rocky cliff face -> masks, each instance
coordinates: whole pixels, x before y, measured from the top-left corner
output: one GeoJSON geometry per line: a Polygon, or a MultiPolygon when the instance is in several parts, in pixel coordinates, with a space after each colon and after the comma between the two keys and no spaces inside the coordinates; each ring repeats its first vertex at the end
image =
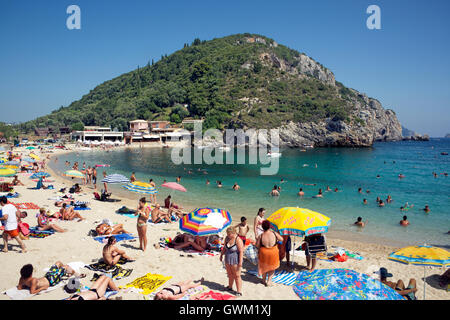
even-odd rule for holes
{"type": "MultiPolygon", "coordinates": [[[[329,118],[319,122],[296,123],[290,122],[280,128],[280,143],[283,145],[293,147],[313,146],[318,147],[332,146],[339,147],[350,147],[355,146],[366,147],[370,146],[376,141],[397,141],[402,140],[402,127],[394,111],[388,109],[384,109],[379,101],[355,90],[350,89],[353,94],[349,97],[352,110],[350,121],[337,120],[329,118]]],[[[306,55],[302,54],[297,59],[299,64],[295,67],[290,67],[285,65],[282,60],[272,56],[264,57],[265,59],[269,58],[274,65],[278,66],[284,71],[301,76],[311,76],[329,85],[337,87],[333,73],[306,55]]]]}

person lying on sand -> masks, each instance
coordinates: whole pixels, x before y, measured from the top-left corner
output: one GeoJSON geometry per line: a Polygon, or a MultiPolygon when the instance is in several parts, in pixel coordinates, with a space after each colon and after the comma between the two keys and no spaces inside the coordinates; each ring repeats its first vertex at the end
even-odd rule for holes
{"type": "Polygon", "coordinates": [[[128,261],[135,261],[127,255],[126,254],[124,250],[121,250],[114,246],[117,242],[116,237],[112,236],[107,239],[109,240],[105,246],[104,246],[102,254],[103,254],[103,258],[104,262],[111,266],[112,266],[116,265],[118,261],[122,258],[128,261]]]}
{"type": "Polygon", "coordinates": [[[123,224],[119,224],[112,226],[104,222],[103,222],[96,227],[96,231],[98,235],[108,235],[115,234],[130,233],[123,228],[123,224]]]}
{"type": "Polygon", "coordinates": [[[207,240],[206,242],[206,237],[195,236],[185,233],[184,234],[178,235],[175,237],[173,241],[174,245],[174,249],[182,249],[191,247],[193,249],[199,251],[203,251],[207,249],[208,247],[207,240]]]}
{"type": "Polygon", "coordinates": [[[85,277],[85,275],[76,273],[70,266],[64,264],[60,261],[56,261],[50,268],[43,277],[39,278],[35,278],[32,276],[33,270],[33,266],[29,264],[23,266],[20,271],[21,276],[17,287],[19,290],[26,289],[30,290],[30,294],[35,294],[39,292],[47,289],[51,287],[55,286],[60,283],[63,277],[74,275],[81,278],[85,277]]]}
{"type": "Polygon", "coordinates": [[[110,277],[103,275],[96,280],[89,290],[83,291],[79,293],[75,294],[66,300],[106,300],[105,294],[108,289],[115,291],[120,291],[120,290],[110,277]]]}
{"type": "Polygon", "coordinates": [[[380,268],[379,272],[380,274],[380,282],[381,282],[386,285],[397,291],[397,292],[408,300],[414,300],[418,299],[415,296],[415,292],[417,292],[416,280],[414,279],[410,279],[407,289],[405,286],[402,280],[398,280],[398,282],[396,283],[387,280],[388,277],[392,277],[392,274],[388,273],[387,269],[385,268],[380,268]]]}
{"type": "Polygon", "coordinates": [[[51,224],[48,217],[47,218],[46,212],[44,208],[42,208],[39,210],[39,214],[37,218],[38,228],[40,231],[53,230],[57,232],[65,232],[66,230],[61,228],[58,226],[54,224],[51,224]]]}
{"type": "Polygon", "coordinates": [[[72,220],[76,218],[78,218],[80,223],[82,220],[86,220],[77,212],[75,212],[73,207],[67,207],[67,204],[65,203],[64,202],[60,211],[62,218],[62,220],[72,220]]]}
{"type": "Polygon", "coordinates": [[[177,283],[168,287],[166,287],[161,290],[155,295],[154,300],[177,300],[183,297],[189,289],[194,288],[200,285],[201,285],[205,278],[201,278],[200,280],[196,282],[192,282],[192,280],[177,283]]]}

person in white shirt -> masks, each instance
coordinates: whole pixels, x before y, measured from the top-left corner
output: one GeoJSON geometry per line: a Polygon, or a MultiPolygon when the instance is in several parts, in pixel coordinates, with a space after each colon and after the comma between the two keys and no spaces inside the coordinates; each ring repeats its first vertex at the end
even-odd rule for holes
{"type": "Polygon", "coordinates": [[[18,242],[23,252],[27,252],[24,244],[20,238],[19,233],[17,219],[17,215],[21,216],[20,215],[20,211],[13,205],[8,203],[8,199],[4,196],[0,198],[0,204],[2,207],[2,217],[0,217],[0,221],[6,221],[5,226],[5,230],[3,234],[4,245],[3,252],[8,252],[8,237],[10,237],[18,242]]]}

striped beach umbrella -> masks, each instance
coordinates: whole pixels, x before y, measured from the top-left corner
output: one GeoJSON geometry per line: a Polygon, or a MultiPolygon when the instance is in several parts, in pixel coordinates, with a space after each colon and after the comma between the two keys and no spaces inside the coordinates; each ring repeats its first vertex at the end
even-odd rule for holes
{"type": "Polygon", "coordinates": [[[17,165],[1,165],[1,168],[6,169],[11,169],[15,170],[19,168],[17,165]]]}
{"type": "Polygon", "coordinates": [[[37,172],[30,176],[30,179],[38,179],[42,177],[45,178],[52,176],[49,173],[45,172],[37,172]]]}
{"type": "Polygon", "coordinates": [[[75,178],[84,178],[85,176],[84,174],[79,171],[75,170],[67,170],[69,171],[65,171],[64,174],[65,176],[75,178]]]}
{"type": "Polygon", "coordinates": [[[179,224],[180,230],[184,231],[193,235],[203,236],[215,234],[219,233],[231,224],[232,219],[229,211],[222,209],[211,208],[205,207],[207,208],[198,208],[189,213],[179,220],[179,224]]]}
{"type": "Polygon", "coordinates": [[[30,150],[37,149],[35,147],[31,146],[25,148],[28,150],[30,150]]]}
{"type": "Polygon", "coordinates": [[[164,183],[160,186],[175,190],[183,192],[187,192],[186,188],[182,186],[182,185],[175,182],[168,182],[164,183]]]}
{"type": "MultiPolygon", "coordinates": [[[[423,245],[421,246],[412,246],[406,247],[390,254],[388,259],[406,264],[411,264],[415,265],[424,266],[424,278],[425,280],[426,271],[425,266],[442,267],[450,267],[450,252],[442,248],[435,247],[431,246],[423,245]]],[[[424,281],[424,294],[423,296],[425,300],[425,285],[426,281],[424,281]]]]}
{"type": "Polygon", "coordinates": [[[114,184],[128,183],[129,181],[129,179],[123,175],[119,174],[111,174],[109,175],[108,175],[100,182],[114,184]]]}
{"type": "Polygon", "coordinates": [[[135,182],[128,183],[128,184],[124,186],[124,188],[130,191],[145,194],[156,194],[158,193],[156,189],[151,185],[148,183],[143,182],[139,181],[133,181],[135,182]]]}
{"type": "Polygon", "coordinates": [[[7,177],[16,175],[16,171],[12,169],[0,169],[0,176],[3,177],[7,177]]]}

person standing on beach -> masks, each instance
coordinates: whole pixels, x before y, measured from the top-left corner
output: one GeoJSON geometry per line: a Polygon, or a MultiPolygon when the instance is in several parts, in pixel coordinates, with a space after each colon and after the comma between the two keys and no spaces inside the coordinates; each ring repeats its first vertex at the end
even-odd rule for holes
{"type": "Polygon", "coordinates": [[[283,238],[275,231],[271,230],[270,226],[270,222],[267,220],[263,220],[262,225],[263,232],[258,239],[256,246],[258,249],[258,275],[262,275],[262,283],[266,286],[272,286],[272,281],[271,281],[276,269],[280,266],[279,252],[277,244],[279,243],[283,243],[283,238]]]}
{"type": "Polygon", "coordinates": [[[260,236],[263,232],[265,230],[263,230],[261,225],[264,220],[265,209],[264,208],[260,208],[254,221],[254,227],[255,241],[257,241],[260,236]]]}
{"type": "Polygon", "coordinates": [[[132,172],[132,175],[130,177],[130,182],[132,183],[136,181],[135,172],[132,172]]]}
{"type": "Polygon", "coordinates": [[[0,204],[2,207],[2,216],[0,217],[0,221],[6,221],[4,228],[3,236],[4,244],[3,252],[8,252],[8,237],[10,237],[18,242],[21,248],[23,253],[27,252],[26,248],[22,240],[20,239],[18,226],[17,217],[20,217],[20,212],[13,204],[8,204],[8,200],[4,195],[0,199],[0,204]]]}
{"type": "Polygon", "coordinates": [[[250,229],[247,223],[247,221],[246,217],[241,217],[241,223],[235,226],[234,228],[236,231],[240,239],[243,241],[245,247],[246,240],[247,240],[246,236],[250,229]]]}
{"type": "Polygon", "coordinates": [[[243,259],[243,251],[244,245],[242,241],[238,236],[234,228],[230,227],[226,230],[227,234],[220,256],[221,263],[225,254],[225,266],[227,273],[229,283],[226,289],[233,292],[233,284],[236,283],[237,292],[235,296],[242,296],[242,283],[241,274],[243,259]]]}
{"type": "MultiPolygon", "coordinates": [[[[107,184],[108,183],[104,182],[104,192],[107,193],[108,193],[107,184]]],[[[107,174],[106,175],[106,171],[103,171],[103,178],[106,178],[107,174]]]]}
{"type": "MultiPolygon", "coordinates": [[[[157,202],[157,200],[156,196],[157,192],[155,189],[155,193],[151,194],[150,193],[151,201],[154,204],[158,203],[157,202]]],[[[154,179],[151,179],[150,178],[149,183],[152,187],[156,189],[156,185],[154,181],[152,180],[154,179]]]]}
{"type": "Polygon", "coordinates": [[[95,191],[96,189],[97,173],[96,167],[94,165],[92,172],[92,180],[94,187],[95,191]]]}
{"type": "Polygon", "coordinates": [[[147,244],[147,239],[146,235],[147,229],[147,222],[149,218],[150,212],[150,207],[147,203],[145,197],[144,197],[139,200],[139,204],[137,209],[135,215],[138,215],[137,226],[137,230],[139,238],[140,244],[140,249],[145,252],[145,251],[147,244]]]}

